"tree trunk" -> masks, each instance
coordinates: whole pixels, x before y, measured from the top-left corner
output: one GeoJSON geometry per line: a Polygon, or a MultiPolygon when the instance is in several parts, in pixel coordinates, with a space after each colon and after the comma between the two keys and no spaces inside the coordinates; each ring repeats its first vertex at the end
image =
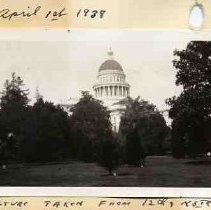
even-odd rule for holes
{"type": "Polygon", "coordinates": [[[112,173],[112,169],[113,168],[109,167],[109,175],[112,176],[113,174],[112,173]]]}

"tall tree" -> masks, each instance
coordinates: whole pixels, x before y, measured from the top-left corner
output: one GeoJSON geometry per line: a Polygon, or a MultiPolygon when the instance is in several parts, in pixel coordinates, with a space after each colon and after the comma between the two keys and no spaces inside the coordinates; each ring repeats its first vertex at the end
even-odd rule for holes
{"type": "Polygon", "coordinates": [[[136,165],[140,165],[140,162],[143,162],[146,156],[146,155],[161,154],[165,153],[164,141],[168,134],[169,130],[163,117],[159,112],[154,105],[144,100],[140,100],[140,97],[136,98],[137,99],[128,98],[120,103],[127,105],[125,111],[121,119],[120,127],[120,131],[126,138],[125,146],[126,150],[126,157],[128,164],[136,165]]]}
{"type": "Polygon", "coordinates": [[[177,56],[173,62],[173,65],[177,71],[176,76],[176,85],[184,87],[182,93],[178,97],[174,96],[166,101],[171,107],[168,115],[173,119],[172,126],[173,149],[175,157],[182,157],[187,154],[193,156],[211,150],[211,136],[208,130],[211,123],[211,116],[210,118],[211,110],[211,41],[191,41],[184,50],[175,50],[173,55],[177,56]]]}
{"type": "Polygon", "coordinates": [[[52,103],[46,101],[44,102],[42,98],[43,97],[39,97],[33,106],[31,110],[31,116],[30,121],[28,124],[28,128],[25,133],[28,140],[25,145],[25,158],[29,159],[41,161],[58,160],[62,160],[70,154],[69,145],[69,118],[67,113],[59,106],[57,106],[52,103]],[[36,152],[39,151],[39,153],[36,152]]]}
{"type": "Polygon", "coordinates": [[[97,142],[102,139],[106,139],[112,136],[111,124],[109,118],[110,118],[110,114],[106,107],[103,106],[101,102],[95,99],[87,92],[82,92],[82,96],[78,103],[74,106],[71,109],[72,114],[70,118],[70,123],[72,142],[72,150],[74,157],[87,161],[91,161],[95,159],[96,151],[95,147],[97,142]]]}
{"type": "Polygon", "coordinates": [[[1,126],[0,134],[0,138],[4,145],[7,144],[9,137],[12,136],[13,142],[12,146],[19,145],[20,148],[20,146],[23,139],[23,131],[25,127],[25,123],[28,111],[28,101],[29,103],[28,94],[28,89],[24,89],[24,84],[22,79],[14,73],[12,73],[12,77],[10,81],[6,80],[3,91],[1,92],[0,111],[0,128],[1,126]]]}

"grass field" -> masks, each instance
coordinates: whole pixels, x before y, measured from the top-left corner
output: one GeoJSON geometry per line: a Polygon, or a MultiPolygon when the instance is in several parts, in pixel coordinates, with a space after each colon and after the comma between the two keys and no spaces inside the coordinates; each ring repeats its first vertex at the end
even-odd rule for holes
{"type": "Polygon", "coordinates": [[[164,156],[165,157],[147,157],[146,162],[146,168],[133,167],[129,167],[125,165],[121,166],[117,171],[118,176],[114,177],[110,176],[106,176],[107,171],[93,163],[86,163],[73,161],[69,161],[60,163],[37,164],[10,164],[6,170],[0,170],[0,185],[3,186],[85,186],[139,186],[149,186],[154,187],[158,186],[173,187],[211,187],[211,165],[208,164],[209,162],[197,164],[192,164],[184,159],[179,160],[164,156]]]}

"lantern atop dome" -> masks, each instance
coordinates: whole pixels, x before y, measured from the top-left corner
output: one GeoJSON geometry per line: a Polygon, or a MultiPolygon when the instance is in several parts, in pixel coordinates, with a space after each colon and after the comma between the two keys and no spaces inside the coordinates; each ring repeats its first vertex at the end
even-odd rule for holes
{"type": "Polygon", "coordinates": [[[110,46],[108,53],[107,54],[109,59],[113,59],[113,56],[114,54],[110,46]]]}

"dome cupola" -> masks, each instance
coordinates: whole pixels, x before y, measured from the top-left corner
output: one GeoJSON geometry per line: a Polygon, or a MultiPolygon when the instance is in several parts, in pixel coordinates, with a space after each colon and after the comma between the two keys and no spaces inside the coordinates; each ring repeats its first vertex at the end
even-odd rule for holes
{"type": "Polygon", "coordinates": [[[97,78],[97,82],[93,87],[95,93],[95,97],[102,100],[105,99],[106,101],[110,100],[111,101],[120,100],[124,98],[129,96],[129,91],[130,87],[128,83],[125,80],[126,76],[125,75],[122,67],[118,62],[113,59],[113,52],[110,48],[107,54],[108,56],[108,60],[104,61],[101,65],[98,72],[97,78]]]}
{"type": "Polygon", "coordinates": [[[121,65],[116,61],[113,59],[113,51],[110,49],[112,48],[110,48],[107,54],[108,56],[108,60],[104,61],[101,65],[99,69],[99,72],[105,70],[119,70],[123,71],[123,69],[121,65]]]}

